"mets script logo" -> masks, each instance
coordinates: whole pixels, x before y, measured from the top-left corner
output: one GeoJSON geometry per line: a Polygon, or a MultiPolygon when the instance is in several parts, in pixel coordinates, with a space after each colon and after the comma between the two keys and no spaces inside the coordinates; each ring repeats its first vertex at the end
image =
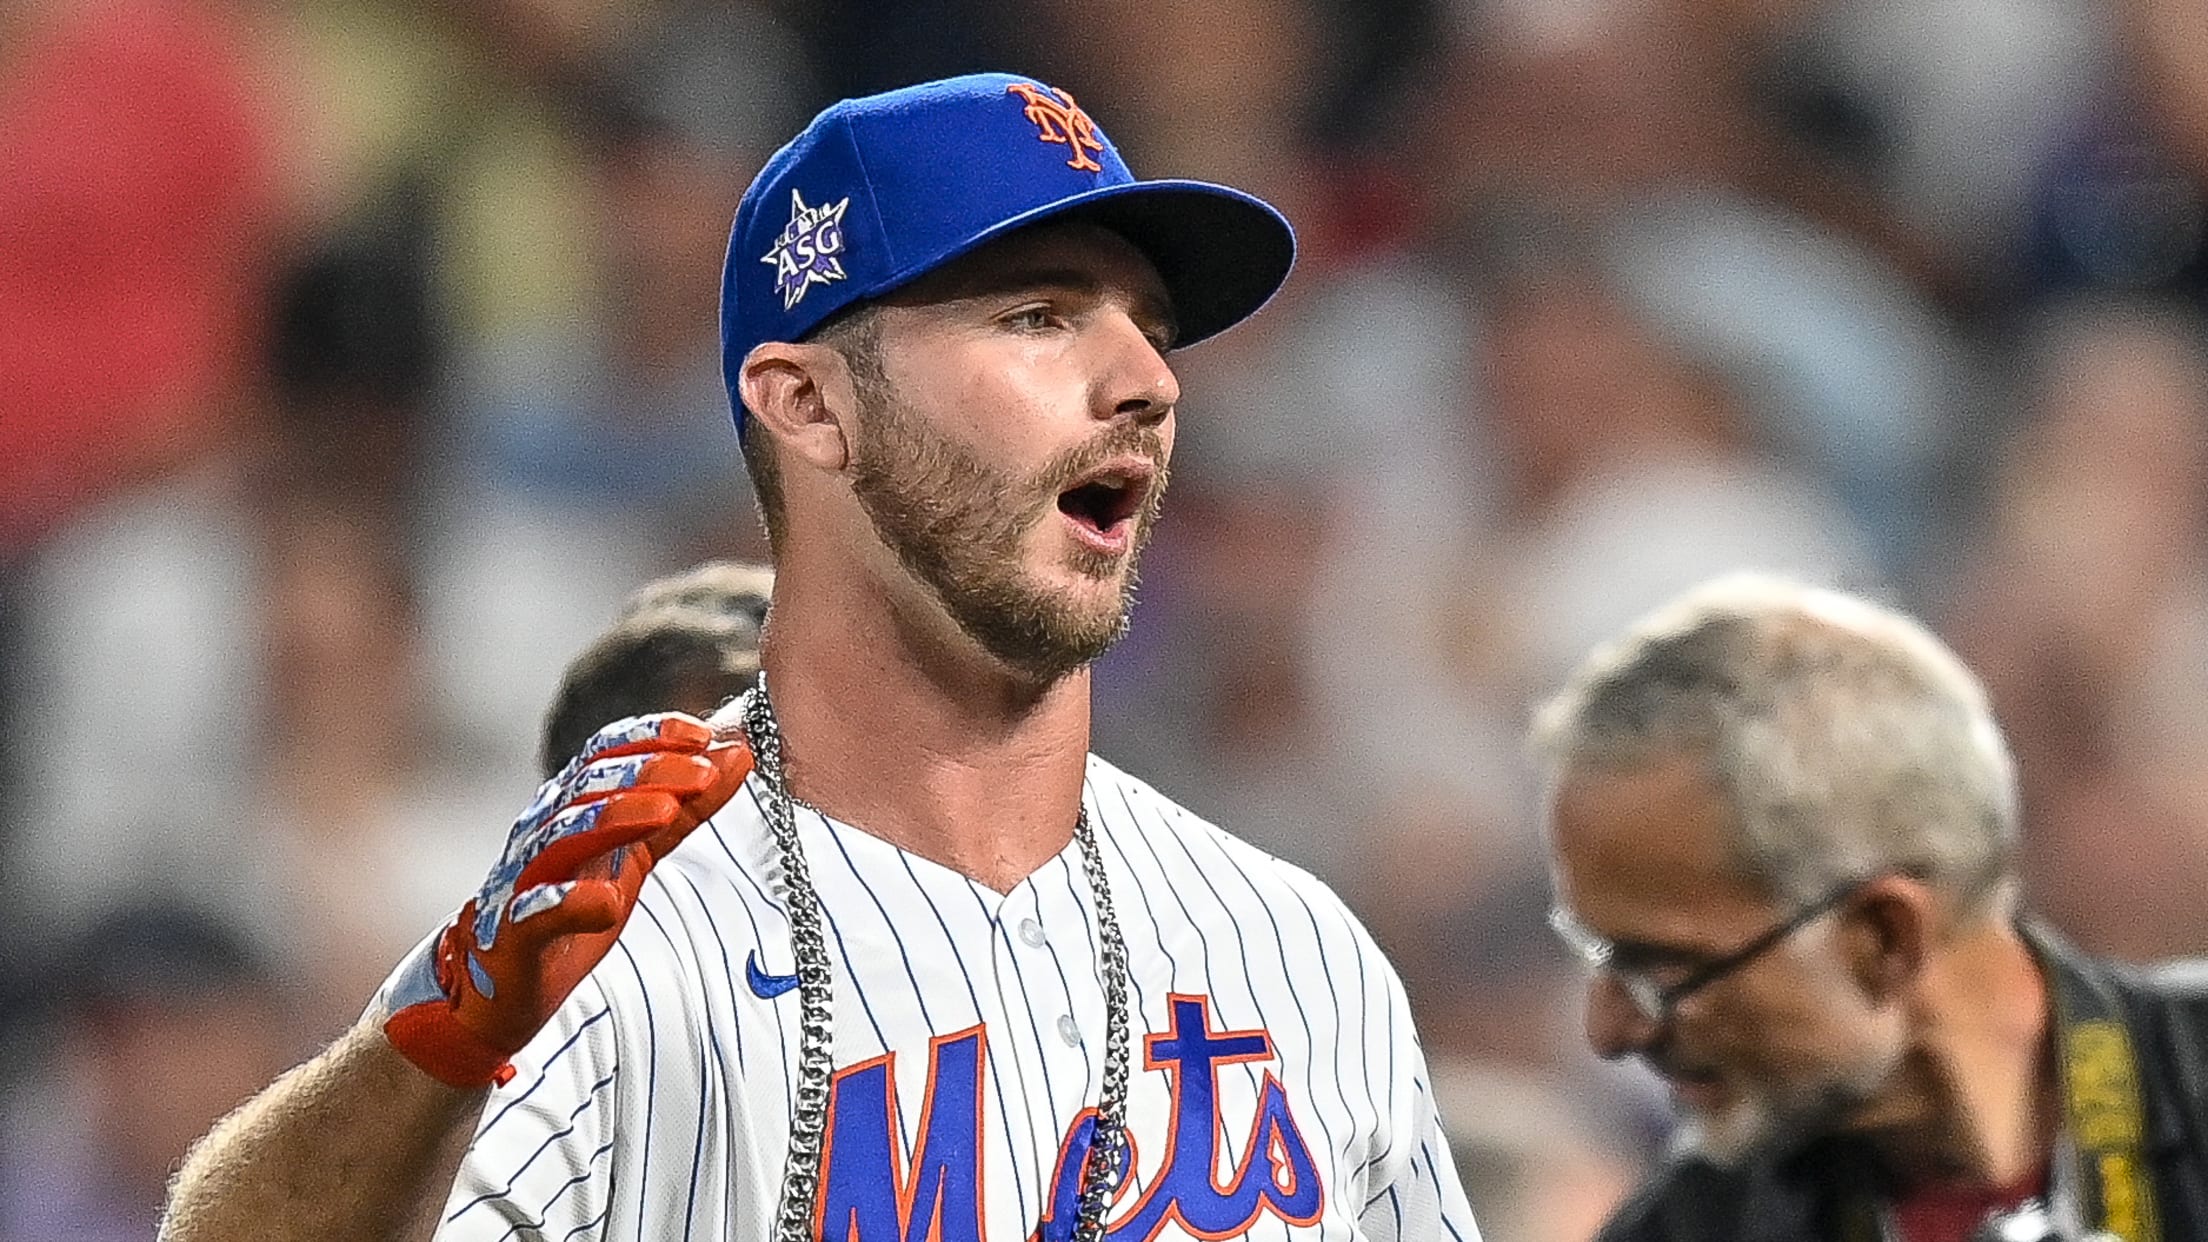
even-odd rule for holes
{"type": "Polygon", "coordinates": [[[832,204],[817,207],[805,205],[797,190],[792,190],[792,217],[776,241],[761,261],[775,268],[775,279],[786,309],[794,308],[812,286],[846,278],[839,257],[844,248],[843,219],[850,201],[848,196],[832,204]]]}
{"type": "MultiPolygon", "coordinates": [[[[1162,1163],[1138,1195],[1124,1174],[1106,1233],[1113,1242],[1151,1242],[1176,1225],[1183,1235],[1209,1239],[1240,1237],[1268,1213],[1295,1226],[1316,1223],[1323,1212],[1324,1194],[1316,1162],[1294,1121],[1285,1087],[1267,1070],[1251,1117],[1224,1117],[1217,1089],[1220,1066],[1273,1060],[1273,1042],[1264,1030],[1214,1032],[1204,996],[1171,996],[1171,1028],[1145,1038],[1145,1070],[1168,1074],[1172,1104],[1162,1163]],[[1231,1127],[1247,1135],[1234,1166],[1221,1169],[1221,1138],[1231,1127]]],[[[814,1227],[819,1242],[986,1242],[982,1216],[984,1029],[978,1026],[931,1040],[928,1080],[915,1151],[903,1157],[891,1054],[843,1069],[834,1078],[814,1227]]],[[[1073,1236],[1081,1171],[1095,1136],[1096,1110],[1080,1113],[1064,1138],[1037,1232],[1026,1242],[1068,1242],[1073,1236]]],[[[1123,1174],[1140,1164],[1130,1136],[1123,1174]]]]}
{"type": "Polygon", "coordinates": [[[1093,121],[1077,104],[1072,96],[1065,90],[1015,82],[1007,88],[1007,93],[1017,94],[1025,101],[1024,116],[1038,127],[1040,140],[1065,145],[1072,151],[1067,165],[1077,170],[1101,171],[1103,167],[1089,156],[1092,151],[1101,153],[1104,148],[1093,121]]]}

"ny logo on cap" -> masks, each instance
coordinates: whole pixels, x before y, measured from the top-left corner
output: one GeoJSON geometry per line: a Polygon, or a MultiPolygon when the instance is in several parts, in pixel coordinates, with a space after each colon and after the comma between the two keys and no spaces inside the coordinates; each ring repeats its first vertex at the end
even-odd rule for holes
{"type": "Polygon", "coordinates": [[[1023,115],[1038,127],[1040,139],[1045,142],[1067,145],[1072,153],[1067,165],[1077,170],[1101,171],[1103,167],[1088,156],[1090,151],[1102,153],[1104,148],[1092,120],[1067,91],[1024,83],[1013,83],[1006,92],[1019,95],[1026,103],[1023,115]]]}
{"type": "Polygon", "coordinates": [[[812,286],[846,278],[838,256],[844,249],[842,222],[850,201],[848,196],[832,204],[815,207],[805,205],[798,191],[792,188],[792,218],[762,261],[776,269],[775,285],[782,295],[786,311],[795,307],[812,286]]]}

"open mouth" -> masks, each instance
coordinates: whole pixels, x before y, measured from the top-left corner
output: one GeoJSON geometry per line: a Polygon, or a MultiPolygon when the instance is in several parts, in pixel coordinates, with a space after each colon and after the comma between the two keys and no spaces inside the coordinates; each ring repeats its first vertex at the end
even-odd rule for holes
{"type": "Polygon", "coordinates": [[[1058,495],[1057,507],[1079,527],[1108,541],[1117,542],[1126,536],[1150,491],[1155,471],[1146,461],[1117,461],[1098,468],[1058,495]]]}

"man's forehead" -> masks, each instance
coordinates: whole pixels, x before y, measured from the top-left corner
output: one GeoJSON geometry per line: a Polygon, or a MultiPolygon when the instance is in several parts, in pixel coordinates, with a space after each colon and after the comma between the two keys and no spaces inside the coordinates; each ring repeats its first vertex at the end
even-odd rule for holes
{"type": "Polygon", "coordinates": [[[1678,755],[1620,768],[1593,767],[1566,774],[1554,790],[1549,823],[1559,901],[1594,929],[1610,935],[1672,931],[1704,922],[1726,907],[1758,912],[1768,900],[1740,871],[1731,853],[1730,808],[1700,757],[1678,755]]]}

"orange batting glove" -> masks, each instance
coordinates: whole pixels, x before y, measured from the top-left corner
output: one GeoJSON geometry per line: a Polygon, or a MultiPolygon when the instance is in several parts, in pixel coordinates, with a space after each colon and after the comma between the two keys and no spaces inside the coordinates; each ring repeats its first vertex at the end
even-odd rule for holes
{"type": "Polygon", "coordinates": [[[394,1047],[422,1070],[454,1087],[475,1088],[511,1078],[510,1057],[527,1044],[612,945],[630,914],[649,869],[732,797],[751,770],[751,752],[740,743],[716,743],[712,729],[689,715],[668,713],[624,719],[600,731],[562,772],[541,787],[534,802],[514,823],[503,856],[480,890],[442,933],[421,943],[389,977],[370,1007],[394,1047]]]}

